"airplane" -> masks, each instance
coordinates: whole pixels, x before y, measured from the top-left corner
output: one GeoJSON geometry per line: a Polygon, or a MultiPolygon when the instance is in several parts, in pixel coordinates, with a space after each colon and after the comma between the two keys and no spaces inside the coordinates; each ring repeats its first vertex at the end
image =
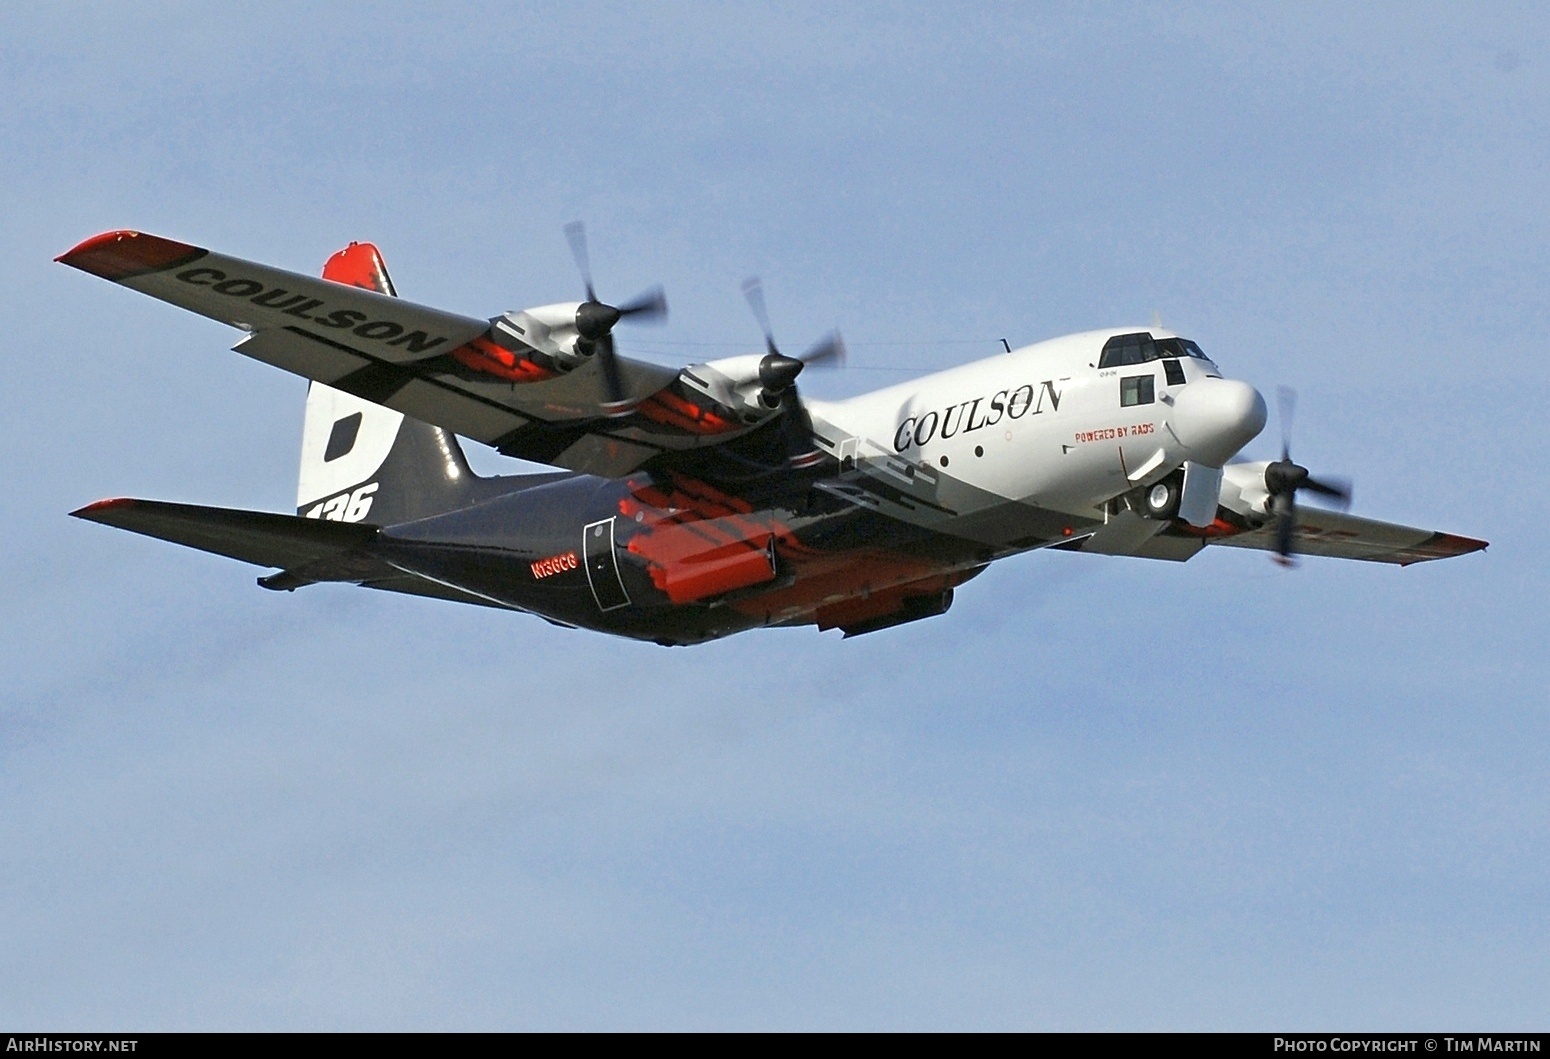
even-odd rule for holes
{"type": "Polygon", "coordinates": [[[72,515],[272,569],[257,584],[278,591],[331,581],[534,614],[553,623],[668,645],[692,645],[755,628],[811,626],[853,637],[945,614],[957,589],[998,559],[1041,548],[1182,562],[1215,545],[1265,550],[1286,564],[1298,554],[1407,565],[1484,550],[1488,542],[1303,506],[1299,493],[1346,505],[1347,485],[1317,478],[1290,458],[1238,463],[1238,453],[1267,425],[1267,402],[1251,384],[1225,377],[1197,343],[1158,326],[1099,329],[1035,343],[845,400],[804,399],[795,384],[806,366],[839,363],[845,348],[837,332],[794,358],[777,348],[758,281],[743,289],[764,334],[764,350],[673,369],[617,354],[615,325],[662,319],[667,303],[659,287],[618,306],[601,301],[593,284],[584,228],[566,227],[586,298],[477,319],[399,299],[377,246],[357,241],[330,257],[317,279],[136,231],[111,231],[84,241],[55,260],[242,330],[235,351],[308,378],[295,515],[130,499],[101,500],[72,515]],[[554,471],[481,477],[470,470],[459,436],[554,471]]]}

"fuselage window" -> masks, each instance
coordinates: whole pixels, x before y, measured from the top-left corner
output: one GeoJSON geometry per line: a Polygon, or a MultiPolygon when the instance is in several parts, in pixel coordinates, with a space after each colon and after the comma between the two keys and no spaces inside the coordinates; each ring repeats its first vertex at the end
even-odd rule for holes
{"type": "Polygon", "coordinates": [[[1122,407],[1155,403],[1155,382],[1153,374],[1144,375],[1122,378],[1120,388],[1120,403],[1122,407]]]}
{"type": "Polygon", "coordinates": [[[1179,359],[1166,358],[1162,361],[1165,371],[1166,382],[1170,386],[1180,386],[1186,382],[1186,377],[1179,359]]]}

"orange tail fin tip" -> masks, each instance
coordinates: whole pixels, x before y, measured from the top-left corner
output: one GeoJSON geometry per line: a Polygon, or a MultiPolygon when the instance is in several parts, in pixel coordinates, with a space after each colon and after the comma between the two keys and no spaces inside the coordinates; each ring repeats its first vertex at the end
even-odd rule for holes
{"type": "Polygon", "coordinates": [[[380,251],[373,243],[351,242],[347,247],[331,256],[323,268],[322,277],[329,281],[364,289],[390,296],[397,296],[380,251]]]}

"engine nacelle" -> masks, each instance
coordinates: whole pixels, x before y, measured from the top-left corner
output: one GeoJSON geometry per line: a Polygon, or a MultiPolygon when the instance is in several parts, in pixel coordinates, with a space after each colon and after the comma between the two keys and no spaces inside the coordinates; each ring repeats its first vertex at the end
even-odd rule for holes
{"type": "Polygon", "coordinates": [[[721,406],[734,410],[745,422],[752,423],[769,417],[775,410],[763,401],[765,385],[760,376],[760,367],[766,358],[767,354],[747,354],[693,365],[683,371],[681,375],[684,385],[703,393],[721,406]]]}
{"type": "Polygon", "coordinates": [[[1229,464],[1224,468],[1220,493],[1220,505],[1243,517],[1252,525],[1262,525],[1268,518],[1270,507],[1271,495],[1266,483],[1265,473],[1269,463],[1264,461],[1229,464]]]}
{"type": "Polygon", "coordinates": [[[583,303],[567,301],[506,313],[492,321],[491,336],[502,345],[518,352],[535,351],[550,361],[557,370],[569,371],[583,363],[592,353],[590,343],[583,341],[577,327],[578,313],[583,303]]]}

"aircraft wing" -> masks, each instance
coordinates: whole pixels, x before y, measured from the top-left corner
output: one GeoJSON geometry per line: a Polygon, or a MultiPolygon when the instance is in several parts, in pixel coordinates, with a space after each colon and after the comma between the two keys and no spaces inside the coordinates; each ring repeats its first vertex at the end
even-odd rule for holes
{"type": "MultiPolygon", "coordinates": [[[[1487,542],[1462,536],[1376,521],[1338,512],[1298,505],[1293,547],[1296,554],[1389,563],[1405,566],[1415,563],[1461,555],[1487,548],[1487,542]]],[[[1212,544],[1275,551],[1274,525],[1267,524],[1260,528],[1224,536],[1210,536],[1207,541],[1212,544]]]]}
{"type": "Polygon", "coordinates": [[[598,360],[588,357],[567,371],[507,330],[497,334],[493,322],[449,313],[376,292],[269,267],[156,236],[120,230],[91,238],[57,258],[60,262],[249,332],[234,350],[492,446],[505,454],[591,474],[620,477],[667,453],[714,446],[753,429],[685,386],[678,370],[617,357],[627,410],[605,409],[607,390],[598,360]]]}

